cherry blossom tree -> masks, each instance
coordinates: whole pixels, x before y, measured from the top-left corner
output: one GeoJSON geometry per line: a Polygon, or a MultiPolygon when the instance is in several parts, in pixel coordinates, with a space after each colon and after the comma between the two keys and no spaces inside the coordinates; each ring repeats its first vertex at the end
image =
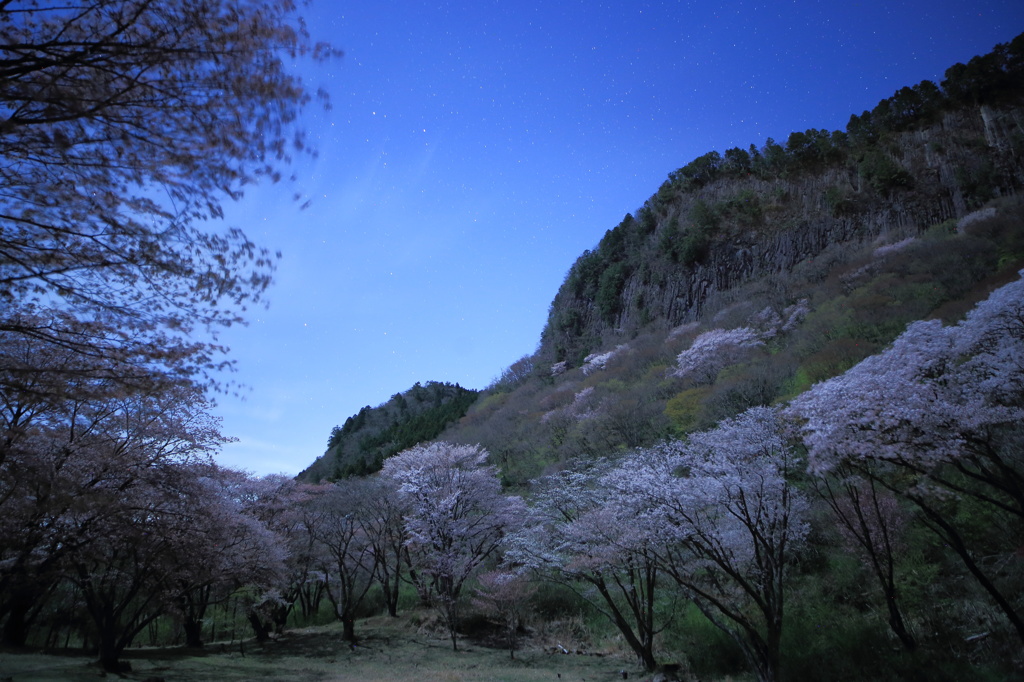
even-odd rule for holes
{"type": "Polygon", "coordinates": [[[396,618],[403,569],[406,555],[405,544],[408,539],[404,521],[407,510],[405,503],[397,494],[393,481],[378,477],[363,479],[360,499],[363,528],[373,549],[376,581],[380,584],[389,615],[396,618]]]}
{"type": "Polygon", "coordinates": [[[536,586],[530,583],[524,572],[519,571],[496,570],[478,575],[478,583],[472,603],[487,615],[500,619],[503,627],[510,657],[513,661],[518,639],[517,635],[530,599],[536,592],[536,586]]]}
{"type": "Polygon", "coordinates": [[[837,527],[846,544],[854,549],[868,567],[880,587],[888,613],[890,628],[907,650],[912,651],[917,648],[917,642],[908,625],[900,604],[897,574],[898,555],[904,548],[902,536],[907,517],[895,495],[879,484],[875,478],[859,476],[841,465],[831,475],[814,477],[811,484],[831,510],[838,523],[837,527]]]}
{"type": "MultiPolygon", "coordinates": [[[[63,427],[79,405],[56,397],[38,375],[0,370],[8,381],[19,383],[19,390],[0,392],[0,618],[3,622],[2,640],[5,645],[20,646],[24,644],[32,621],[38,613],[44,597],[57,584],[59,555],[69,549],[69,543],[61,541],[51,520],[67,507],[68,498],[63,491],[66,479],[56,480],[72,452],[66,445],[68,430],[63,427]]],[[[0,346],[0,353],[10,360],[8,368],[24,362],[44,361],[49,364],[57,364],[67,359],[61,353],[51,352],[41,359],[42,351],[23,340],[10,340],[0,333],[0,346]]]]}
{"type": "Polygon", "coordinates": [[[238,501],[242,513],[256,520],[273,534],[284,556],[283,570],[273,574],[272,580],[249,583],[245,592],[246,598],[247,617],[259,642],[268,639],[272,631],[281,634],[297,601],[306,617],[317,613],[324,588],[324,574],[316,568],[315,533],[317,515],[313,513],[311,504],[325,488],[301,483],[283,475],[275,474],[259,477],[240,475],[229,491],[232,498],[238,501]]]}
{"type": "Polygon", "coordinates": [[[495,467],[486,464],[489,453],[478,445],[459,445],[443,442],[436,442],[411,448],[385,460],[381,476],[395,482],[409,509],[406,519],[407,547],[412,565],[427,576],[434,591],[434,600],[448,628],[453,648],[457,649],[460,598],[464,584],[481,564],[498,551],[503,536],[522,519],[524,507],[520,498],[503,496],[495,467]]]}
{"type": "Polygon", "coordinates": [[[70,5],[15,0],[0,3],[0,606],[5,642],[23,643],[34,614],[54,586],[74,582],[93,616],[105,665],[114,666],[118,651],[153,614],[173,610],[184,622],[190,641],[198,643],[203,612],[215,592],[240,581],[264,582],[277,564],[265,526],[223,490],[223,476],[202,460],[223,442],[203,396],[224,364],[215,329],[241,321],[245,306],[261,300],[276,259],[235,228],[217,229],[208,220],[223,218],[223,203],[240,197],[244,185],[263,179],[276,181],[292,156],[306,149],[296,118],[311,96],[299,78],[288,73],[285,62],[304,56],[323,59],[335,51],[311,44],[292,2],[96,0],[70,5]],[[208,557],[189,568],[176,557],[197,556],[204,541],[208,557]]]}
{"type": "Polygon", "coordinates": [[[688,379],[698,384],[713,383],[721,370],[725,367],[739,361],[754,349],[764,345],[760,333],[748,326],[728,330],[720,329],[713,329],[703,333],[696,338],[688,349],[681,352],[677,358],[677,365],[671,372],[672,376],[688,379]]]}
{"type": "Polygon", "coordinates": [[[798,422],[809,452],[811,472],[821,475],[846,468],[889,489],[913,503],[922,521],[958,556],[974,579],[993,599],[1024,642],[1024,618],[1001,582],[1007,563],[1018,563],[1019,530],[1024,514],[1024,461],[1020,457],[1021,426],[1024,416],[1024,281],[1018,280],[995,291],[956,325],[947,327],[937,320],[915,322],[882,353],[868,358],[840,376],[817,385],[793,401],[789,412],[798,422]],[[985,538],[963,526],[956,511],[971,506],[986,510],[993,522],[985,538]],[[988,568],[981,555],[999,557],[1000,568],[988,568]],[[1011,529],[1005,536],[997,537],[999,528],[1011,529]]]}
{"type": "Polygon", "coordinates": [[[75,499],[51,508],[49,521],[60,544],[69,544],[60,559],[63,576],[80,592],[97,634],[100,664],[107,670],[119,670],[118,656],[145,626],[174,605],[179,596],[203,580],[197,573],[197,558],[203,556],[214,532],[219,541],[225,528],[208,525],[217,502],[197,473],[209,466],[208,456],[223,440],[202,405],[185,402],[192,396],[180,393],[143,399],[134,397],[100,408],[92,406],[71,423],[62,453],[73,452],[61,463],[75,499]]]}
{"type": "Polygon", "coordinates": [[[245,473],[208,465],[193,471],[206,503],[195,506],[196,514],[188,520],[191,532],[203,534],[202,561],[193,562],[190,571],[179,577],[180,592],[172,612],[181,619],[187,646],[201,647],[204,618],[209,607],[225,600],[240,587],[269,589],[281,582],[290,551],[288,541],[255,514],[249,504],[249,491],[260,487],[264,482],[245,473]]]}
{"type": "MultiPolygon", "coordinates": [[[[104,437],[112,416],[128,404],[152,402],[162,394],[171,405],[176,399],[188,403],[188,407],[167,409],[168,420],[188,414],[189,428],[210,435],[215,428],[212,422],[199,426],[208,402],[196,386],[173,376],[151,372],[149,368],[117,366],[101,358],[88,357],[67,347],[0,329],[0,618],[5,615],[2,639],[10,645],[24,644],[28,623],[25,619],[54,582],[59,556],[75,547],[74,539],[59,536],[63,526],[53,521],[88,487],[103,478],[105,463],[92,454],[95,440],[104,437]]],[[[209,442],[220,443],[218,436],[209,442]]]]}
{"type": "Polygon", "coordinates": [[[647,535],[660,568],[683,589],[711,622],[734,638],[761,681],[778,680],[787,568],[807,533],[806,501],[787,479],[795,460],[785,442],[776,412],[769,408],[753,408],[709,431],[691,434],[687,441],[676,441],[633,453],[602,479],[602,484],[614,493],[618,503],[631,510],[633,533],[647,535]]]}
{"type": "Polygon", "coordinates": [[[145,479],[149,467],[160,468],[203,459],[223,442],[216,421],[209,417],[203,397],[193,386],[182,385],[153,396],[135,395],[115,397],[117,392],[104,389],[112,397],[85,402],[75,399],[57,400],[53,395],[8,394],[3,412],[5,449],[0,464],[0,612],[8,612],[4,635],[11,644],[23,643],[27,624],[24,619],[34,596],[47,593],[47,587],[63,577],[68,557],[95,540],[94,529],[101,524],[110,490],[126,490],[145,479]]]}
{"type": "Polygon", "coordinates": [[[314,513],[319,516],[315,526],[314,537],[321,551],[321,564],[326,577],[325,584],[327,595],[334,607],[336,615],[343,625],[343,638],[350,643],[356,643],[354,624],[356,613],[374,582],[376,571],[374,544],[365,528],[366,510],[362,504],[366,499],[364,482],[358,479],[349,479],[333,485],[312,501],[314,513]]]}
{"type": "Polygon", "coordinates": [[[108,671],[119,670],[118,657],[146,625],[165,613],[180,618],[185,628],[186,643],[201,646],[202,619],[213,595],[225,595],[243,585],[271,585],[283,562],[280,544],[268,529],[242,513],[224,493],[216,467],[175,465],[170,467],[146,468],[141,479],[114,499],[93,500],[95,505],[102,505],[102,516],[90,518],[93,536],[89,543],[67,556],[68,579],[79,590],[96,631],[100,664],[108,671]]]}
{"type": "Polygon", "coordinates": [[[632,506],[624,505],[599,481],[610,465],[605,459],[557,473],[535,482],[530,517],[522,530],[509,537],[505,559],[512,564],[531,567],[546,578],[569,586],[595,606],[620,632],[643,666],[649,671],[655,670],[654,638],[668,623],[656,607],[659,573],[649,535],[635,525],[632,506]]]}
{"type": "MultiPolygon", "coordinates": [[[[120,653],[148,623],[167,613],[181,620],[189,644],[200,645],[203,614],[212,600],[244,584],[268,584],[281,569],[281,544],[269,529],[244,511],[230,489],[241,475],[214,467],[209,457],[224,441],[199,389],[186,383],[156,395],[132,394],[116,397],[122,387],[107,387],[108,399],[100,400],[101,391],[94,391],[91,400],[59,399],[45,392],[36,403],[7,401],[2,411],[7,444],[0,483],[0,605],[5,615],[5,638],[11,644],[23,644],[32,621],[54,590],[78,595],[91,620],[103,667],[117,671],[120,653]]],[[[74,605],[55,603],[58,609],[74,605]]]]}

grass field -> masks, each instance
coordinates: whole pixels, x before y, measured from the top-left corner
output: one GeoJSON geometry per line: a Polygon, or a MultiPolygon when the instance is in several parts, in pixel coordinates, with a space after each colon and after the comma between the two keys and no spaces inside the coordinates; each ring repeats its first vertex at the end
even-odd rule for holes
{"type": "MultiPolygon", "coordinates": [[[[633,680],[647,678],[632,657],[615,652],[568,654],[554,653],[527,637],[513,662],[505,650],[470,640],[460,640],[461,651],[453,652],[449,642],[440,632],[425,632],[410,618],[391,619],[381,616],[357,623],[360,645],[354,648],[341,641],[340,626],[333,625],[288,631],[278,639],[261,646],[253,641],[211,644],[201,651],[178,648],[130,649],[123,658],[133,667],[122,679],[143,681],[159,678],[167,682],[227,682],[256,680],[294,682],[326,680],[353,680],[437,682],[528,682],[558,680],[569,682],[609,682],[622,679],[622,670],[633,680]]],[[[79,653],[56,654],[1,652],[0,657],[0,682],[77,682],[97,679],[102,673],[90,658],[79,653]]]]}

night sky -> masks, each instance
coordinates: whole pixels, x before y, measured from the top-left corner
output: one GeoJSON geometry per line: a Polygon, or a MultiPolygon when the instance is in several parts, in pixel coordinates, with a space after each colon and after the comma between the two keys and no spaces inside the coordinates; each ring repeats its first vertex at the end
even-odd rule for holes
{"type": "Polygon", "coordinates": [[[218,397],[225,434],[239,438],[218,457],[222,464],[259,473],[298,473],[324,451],[330,430],[365,405],[375,406],[418,382],[445,381],[482,389],[508,365],[536,349],[550,303],[574,260],[656,191],[669,173],[705,152],[785,140],[790,132],[812,128],[844,129],[851,114],[870,109],[900,87],[928,79],[938,82],[949,65],[982,53],[1024,31],[1024,4],[1018,0],[887,2],[490,2],[342,2],[315,0],[304,12],[313,40],[329,40],[346,55],[323,65],[295,62],[311,87],[323,86],[331,95],[332,111],[310,106],[303,122],[320,156],[296,162],[297,182],[251,188],[226,218],[263,246],[283,251],[267,309],[250,311],[251,325],[220,334],[239,370],[224,378],[247,385],[242,397],[218,397]]]}

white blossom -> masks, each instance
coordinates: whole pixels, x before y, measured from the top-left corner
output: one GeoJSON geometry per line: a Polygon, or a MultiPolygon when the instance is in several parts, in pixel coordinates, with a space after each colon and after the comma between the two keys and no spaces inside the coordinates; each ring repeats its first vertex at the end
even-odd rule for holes
{"type": "Polygon", "coordinates": [[[809,449],[812,471],[825,472],[842,459],[858,458],[899,461],[928,469],[965,455],[969,440],[994,425],[1018,422],[1024,418],[1019,401],[1024,385],[1024,282],[1019,280],[994,292],[955,327],[947,327],[937,320],[915,322],[886,350],[863,361],[842,375],[819,384],[793,401],[789,412],[801,421],[803,438],[809,449]]]}
{"type": "Polygon", "coordinates": [[[495,467],[487,464],[488,452],[478,445],[459,445],[442,441],[413,447],[386,460],[381,475],[395,482],[410,511],[406,518],[407,547],[415,569],[427,575],[455,647],[459,600],[464,583],[486,559],[496,552],[505,533],[516,526],[523,517],[523,503],[519,498],[503,496],[495,467]]]}
{"type": "Polygon", "coordinates": [[[808,532],[806,499],[785,478],[793,463],[776,412],[769,408],[754,408],[712,430],[691,435],[687,441],[676,441],[632,454],[602,479],[619,505],[631,508],[628,517],[632,536],[646,538],[656,549],[660,568],[684,588],[709,619],[734,638],[761,680],[774,680],[777,675],[786,568],[808,532]]]}
{"type": "Polygon", "coordinates": [[[693,380],[699,383],[712,383],[722,368],[738,361],[752,350],[765,345],[760,334],[748,326],[728,330],[720,329],[712,329],[698,336],[688,349],[681,352],[677,358],[677,367],[670,371],[671,376],[693,380]]]}
{"type": "Polygon", "coordinates": [[[878,259],[899,251],[918,241],[914,236],[900,241],[880,246],[874,250],[872,257],[878,259]]]}
{"type": "Polygon", "coordinates": [[[609,361],[618,354],[628,349],[628,345],[622,344],[613,349],[599,354],[591,354],[585,357],[581,368],[584,374],[588,375],[598,370],[604,369],[609,361]]]}

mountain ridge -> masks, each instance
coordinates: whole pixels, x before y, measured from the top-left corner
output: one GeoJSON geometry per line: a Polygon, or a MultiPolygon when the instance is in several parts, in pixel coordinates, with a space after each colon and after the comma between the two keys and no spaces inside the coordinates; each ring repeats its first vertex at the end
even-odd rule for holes
{"type": "MultiPolygon", "coordinates": [[[[560,462],[622,451],[709,426],[752,405],[772,403],[839,372],[886,345],[916,316],[961,312],[1024,258],[1021,230],[1024,212],[1016,197],[1024,182],[1024,33],[993,52],[949,68],[940,87],[929,81],[901,89],[869,111],[852,115],[845,131],[810,130],[791,133],[783,145],[769,138],[762,147],[708,152],[679,169],[641,206],[577,259],[554,296],[537,350],[512,365],[434,437],[487,446],[509,485],[520,485],[560,462]],[[780,314],[804,298],[813,306],[804,329],[774,340],[757,353],[744,355],[703,384],[673,375],[676,358],[705,331],[743,327],[758,314],[780,314]]],[[[376,456],[366,466],[315,472],[322,477],[370,473],[380,466],[376,456]]]]}
{"type": "MultiPolygon", "coordinates": [[[[639,220],[630,215],[574,263],[553,302],[542,337],[539,357],[576,366],[590,351],[633,333],[654,320],[673,326],[699,318],[706,297],[760,275],[792,269],[799,261],[820,253],[831,244],[870,240],[886,234],[897,240],[947,220],[961,217],[990,199],[1016,193],[1024,183],[1021,132],[1024,127],[1024,113],[1018,104],[999,106],[982,105],[950,111],[919,129],[890,133],[880,146],[839,149],[843,156],[827,166],[822,160],[817,168],[791,159],[792,168],[771,176],[717,177],[695,188],[670,180],[638,210],[639,220]],[[881,180],[870,164],[892,164],[881,180]],[[979,168],[974,160],[982,151],[986,155],[979,168]],[[615,251],[617,242],[627,244],[625,253],[615,251]]],[[[771,155],[772,140],[758,153],[771,155]]]]}

